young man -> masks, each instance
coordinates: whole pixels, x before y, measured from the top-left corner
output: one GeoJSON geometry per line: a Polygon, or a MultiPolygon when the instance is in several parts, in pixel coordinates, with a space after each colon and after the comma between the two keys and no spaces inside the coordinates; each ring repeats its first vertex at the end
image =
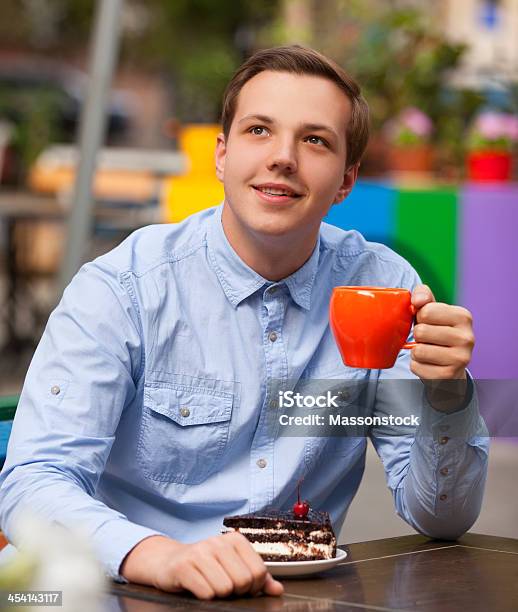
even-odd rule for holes
{"type": "Polygon", "coordinates": [[[354,186],[368,134],[368,110],[357,85],[341,68],[313,50],[292,46],[261,51],[248,60],[234,76],[224,97],[223,130],[216,145],[216,171],[225,188],[224,204],[191,217],[181,224],[154,226],[137,231],[112,252],[81,268],[50,320],[30,368],[15,421],[7,462],[1,477],[1,526],[9,538],[18,510],[25,505],[53,521],[86,529],[109,575],[175,592],[186,588],[201,599],[256,592],[279,596],[284,588],[266,572],[264,564],[241,534],[220,535],[223,516],[273,507],[288,508],[294,503],[296,482],[304,474],[304,494],[316,509],[328,510],[338,531],[362,478],[366,438],[272,437],[266,424],[275,401],[269,390],[273,380],[306,379],[384,380],[417,376],[427,381],[427,394],[378,392],[374,411],[420,408],[431,416],[432,435],[370,436],[382,460],[398,513],[417,530],[432,537],[457,538],[473,524],[480,509],[487,464],[487,437],[451,437],[444,433],[461,423],[484,435],[466,373],[474,341],[470,314],[463,308],[437,303],[408,263],[384,246],[366,242],[356,231],[346,232],[321,223],[329,208],[345,199],[354,186]],[[328,326],[328,304],[333,286],[339,285],[401,286],[412,289],[417,322],[413,333],[419,345],[410,353],[402,352],[393,370],[365,371],[344,367],[328,326]],[[444,404],[441,389],[429,380],[457,379],[459,392],[444,404]]]}

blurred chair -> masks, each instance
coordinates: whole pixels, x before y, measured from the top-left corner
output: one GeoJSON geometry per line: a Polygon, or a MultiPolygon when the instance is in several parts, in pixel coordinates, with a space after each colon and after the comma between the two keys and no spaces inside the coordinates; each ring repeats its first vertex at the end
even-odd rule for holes
{"type": "MultiPolygon", "coordinates": [[[[3,466],[6,458],[8,440],[11,432],[12,424],[18,403],[19,399],[19,395],[13,395],[0,397],[0,470],[3,466]]],[[[8,541],[0,530],[0,551],[6,546],[8,541]]]]}
{"type": "Polygon", "coordinates": [[[19,399],[19,395],[12,395],[0,397],[0,468],[3,467],[5,461],[7,449],[8,440],[11,432],[12,424],[18,403],[19,399]]]}
{"type": "MultiPolygon", "coordinates": [[[[66,221],[64,211],[61,219],[49,219],[43,215],[39,218],[36,210],[33,215],[10,219],[12,237],[9,245],[6,265],[8,269],[7,296],[4,306],[3,325],[8,327],[6,345],[1,350],[17,354],[19,350],[34,349],[42,333],[50,312],[56,304],[55,285],[65,248],[66,232],[66,221]]],[[[114,198],[96,199],[95,212],[86,258],[93,259],[115,247],[133,231],[143,226],[161,221],[158,189],[146,199],[138,201],[114,198]]]]}

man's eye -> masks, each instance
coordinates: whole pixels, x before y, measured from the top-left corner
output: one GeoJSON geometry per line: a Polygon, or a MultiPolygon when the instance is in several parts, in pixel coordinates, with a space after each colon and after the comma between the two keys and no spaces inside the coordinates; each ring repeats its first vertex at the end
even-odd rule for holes
{"type": "Polygon", "coordinates": [[[327,142],[323,139],[321,137],[315,136],[308,136],[306,139],[310,144],[321,145],[327,146],[327,142]]]}
{"type": "Polygon", "coordinates": [[[255,135],[259,135],[257,136],[263,135],[268,132],[267,131],[266,128],[258,126],[253,126],[255,127],[250,128],[249,132],[255,135]]]}

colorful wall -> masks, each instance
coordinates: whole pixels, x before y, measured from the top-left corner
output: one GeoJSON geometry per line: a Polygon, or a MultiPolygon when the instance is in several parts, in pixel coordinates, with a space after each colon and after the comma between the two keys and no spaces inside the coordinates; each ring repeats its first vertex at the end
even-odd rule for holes
{"type": "Polygon", "coordinates": [[[325,220],[344,229],[354,228],[362,232],[367,239],[383,242],[401,254],[413,264],[424,282],[431,287],[437,300],[462,305],[471,310],[474,316],[476,347],[470,369],[476,378],[518,379],[518,185],[469,185],[441,187],[432,185],[420,187],[374,182],[358,182],[348,199],[332,208],[325,220]]]}

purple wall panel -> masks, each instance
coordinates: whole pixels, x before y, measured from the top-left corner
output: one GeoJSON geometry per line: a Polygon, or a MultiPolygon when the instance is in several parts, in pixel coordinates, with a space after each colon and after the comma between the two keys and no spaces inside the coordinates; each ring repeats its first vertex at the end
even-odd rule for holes
{"type": "Polygon", "coordinates": [[[461,192],[459,228],[460,235],[458,295],[460,304],[473,311],[476,339],[476,347],[470,368],[475,378],[518,379],[518,185],[506,186],[479,186],[469,185],[461,192]]]}

